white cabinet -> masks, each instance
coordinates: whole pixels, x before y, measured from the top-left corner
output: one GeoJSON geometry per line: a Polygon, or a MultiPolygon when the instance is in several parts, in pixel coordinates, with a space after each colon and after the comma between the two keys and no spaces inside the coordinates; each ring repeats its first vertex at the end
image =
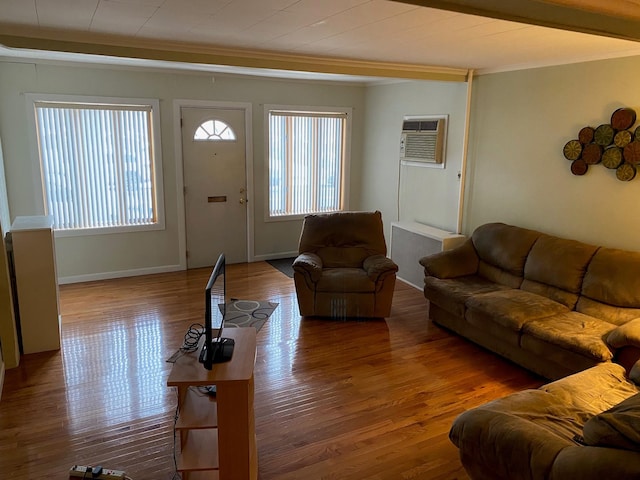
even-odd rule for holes
{"type": "Polygon", "coordinates": [[[453,248],[463,243],[467,238],[462,235],[445,231],[434,227],[414,222],[391,222],[391,252],[390,257],[399,267],[397,277],[413,286],[420,289],[424,288],[424,269],[419,262],[422,257],[453,248]]]}
{"type": "Polygon", "coordinates": [[[13,249],[13,259],[17,288],[18,306],[22,345],[24,354],[60,349],[60,327],[59,294],[56,268],[53,223],[51,216],[27,216],[16,217],[12,225],[11,234],[13,249]]]}

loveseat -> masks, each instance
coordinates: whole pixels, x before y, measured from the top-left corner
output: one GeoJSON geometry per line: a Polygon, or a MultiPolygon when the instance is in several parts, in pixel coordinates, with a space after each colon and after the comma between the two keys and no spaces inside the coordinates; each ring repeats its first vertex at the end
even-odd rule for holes
{"type": "Polygon", "coordinates": [[[472,480],[638,480],[640,475],[640,387],[627,374],[624,368],[616,363],[604,362],[588,369],[553,382],[538,389],[521,391],[462,413],[454,422],[449,435],[451,440],[459,449],[461,462],[472,480]]]}
{"type": "Polygon", "coordinates": [[[480,225],[460,247],[422,258],[420,262],[425,270],[424,296],[429,300],[429,316],[435,322],[548,379],[557,379],[615,359],[617,352],[623,345],[613,345],[606,340],[627,323],[640,317],[640,253],[596,246],[502,223],[480,225]]]}

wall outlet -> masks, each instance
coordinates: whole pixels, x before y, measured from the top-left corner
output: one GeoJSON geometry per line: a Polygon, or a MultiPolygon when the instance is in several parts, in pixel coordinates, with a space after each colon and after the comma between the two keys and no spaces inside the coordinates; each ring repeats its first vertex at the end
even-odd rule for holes
{"type": "Polygon", "coordinates": [[[69,472],[69,478],[71,479],[116,480],[124,480],[126,476],[124,471],[115,470],[89,466],[73,465],[69,472]],[[99,473],[95,471],[99,469],[99,473]]]}

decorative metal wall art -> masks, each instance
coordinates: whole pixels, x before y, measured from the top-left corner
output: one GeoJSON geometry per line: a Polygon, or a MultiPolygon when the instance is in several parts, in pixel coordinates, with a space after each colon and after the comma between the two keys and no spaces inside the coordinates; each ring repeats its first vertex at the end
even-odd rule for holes
{"type": "Polygon", "coordinates": [[[601,125],[595,128],[587,126],[580,130],[577,139],[568,140],[563,149],[564,157],[571,162],[571,172],[575,175],[584,175],[591,165],[601,164],[608,169],[615,170],[616,176],[620,181],[629,181],[636,177],[636,169],[640,167],[640,125],[632,132],[632,128],[636,121],[636,111],[630,108],[623,107],[616,110],[612,113],[610,123],[601,125]]]}

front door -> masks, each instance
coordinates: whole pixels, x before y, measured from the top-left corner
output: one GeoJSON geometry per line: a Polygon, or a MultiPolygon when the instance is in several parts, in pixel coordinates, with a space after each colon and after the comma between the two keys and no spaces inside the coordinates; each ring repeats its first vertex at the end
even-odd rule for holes
{"type": "Polygon", "coordinates": [[[227,263],[247,262],[247,208],[245,141],[245,111],[240,109],[184,107],[181,109],[182,125],[182,141],[184,172],[187,258],[187,268],[195,268],[213,265],[220,253],[224,253],[227,263]]]}

